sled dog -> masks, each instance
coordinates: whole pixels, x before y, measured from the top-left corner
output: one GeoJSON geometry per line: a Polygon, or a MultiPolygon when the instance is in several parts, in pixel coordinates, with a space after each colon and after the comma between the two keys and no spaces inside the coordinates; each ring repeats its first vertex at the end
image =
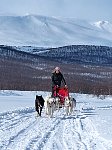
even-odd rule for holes
{"type": "Polygon", "coordinates": [[[70,114],[74,111],[73,110],[76,106],[76,100],[74,98],[70,97],[65,97],[65,102],[64,103],[66,114],[67,115],[72,115],[70,114]]]}
{"type": "Polygon", "coordinates": [[[44,100],[41,94],[41,96],[36,95],[35,104],[35,109],[37,113],[36,116],[41,116],[41,114],[44,104],[44,100]]]}
{"type": "Polygon", "coordinates": [[[55,110],[55,98],[50,97],[52,96],[47,96],[45,99],[45,111],[46,115],[50,116],[51,117],[52,117],[55,110]]]}

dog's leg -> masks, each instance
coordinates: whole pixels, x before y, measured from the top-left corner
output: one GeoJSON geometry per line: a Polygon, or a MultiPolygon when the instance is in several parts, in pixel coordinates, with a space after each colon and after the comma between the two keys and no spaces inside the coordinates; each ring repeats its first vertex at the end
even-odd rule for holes
{"type": "Polygon", "coordinates": [[[42,106],[40,106],[40,111],[39,115],[41,116],[42,108],[42,106]]]}
{"type": "Polygon", "coordinates": [[[69,109],[69,115],[71,115],[72,111],[72,106],[70,104],[69,109]]]}
{"type": "Polygon", "coordinates": [[[54,104],[52,104],[51,109],[51,117],[53,117],[54,109],[54,104]]]}
{"type": "Polygon", "coordinates": [[[68,115],[68,110],[69,112],[68,107],[69,106],[65,106],[66,108],[65,109],[67,117],[68,115]]]}
{"type": "Polygon", "coordinates": [[[48,105],[45,109],[45,114],[48,115],[48,105]]]}
{"type": "Polygon", "coordinates": [[[46,113],[49,117],[49,110],[50,112],[49,108],[50,109],[49,106],[50,105],[47,105],[47,109],[46,113]]]}
{"type": "Polygon", "coordinates": [[[35,118],[39,117],[39,115],[37,111],[35,113],[35,118]]]}
{"type": "Polygon", "coordinates": [[[52,106],[50,106],[50,118],[52,115],[52,106]]]}
{"type": "Polygon", "coordinates": [[[50,105],[49,109],[50,107],[49,112],[49,116],[50,118],[53,117],[53,110],[54,112],[53,108],[54,110],[53,106],[54,108],[53,104],[54,103],[50,104],[50,105]]]}
{"type": "Polygon", "coordinates": [[[60,105],[58,100],[57,103],[57,109],[59,112],[59,105],[60,105]]]}
{"type": "Polygon", "coordinates": [[[67,105],[67,117],[69,114],[69,107],[67,105]]]}
{"type": "Polygon", "coordinates": [[[51,108],[49,104],[48,106],[48,116],[50,116],[51,112],[51,108]]]}
{"type": "Polygon", "coordinates": [[[53,115],[53,104],[51,104],[50,111],[50,117],[54,116],[53,115]]]}
{"type": "Polygon", "coordinates": [[[55,110],[55,104],[53,102],[52,107],[52,116],[53,118],[53,114],[55,110]]]}
{"type": "Polygon", "coordinates": [[[39,106],[36,106],[36,117],[40,116],[39,115],[39,106]]]}
{"type": "Polygon", "coordinates": [[[51,117],[51,106],[49,106],[49,117],[51,117]]]}
{"type": "Polygon", "coordinates": [[[58,112],[60,108],[60,102],[58,102],[58,112]]]}
{"type": "Polygon", "coordinates": [[[48,103],[46,101],[45,106],[45,114],[48,115],[48,103]]]}
{"type": "Polygon", "coordinates": [[[72,100],[69,105],[69,115],[71,115],[73,106],[72,100]]]}

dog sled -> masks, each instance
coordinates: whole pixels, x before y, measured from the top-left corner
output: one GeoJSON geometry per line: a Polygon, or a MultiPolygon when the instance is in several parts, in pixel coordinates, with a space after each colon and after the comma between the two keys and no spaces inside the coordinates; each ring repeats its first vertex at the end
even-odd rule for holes
{"type": "Polygon", "coordinates": [[[60,101],[60,104],[63,105],[64,105],[65,99],[67,97],[69,97],[69,93],[68,88],[64,87],[60,88],[55,86],[54,89],[54,95],[52,96],[57,97],[59,97],[60,101]]]}
{"type": "Polygon", "coordinates": [[[58,97],[60,102],[58,103],[60,103],[60,107],[62,107],[63,106],[66,113],[66,115],[71,115],[72,111],[73,113],[73,108],[77,107],[76,106],[76,100],[72,97],[69,95],[69,91],[68,88],[64,87],[61,88],[55,87],[54,92],[54,97],[58,97]]]}
{"type": "Polygon", "coordinates": [[[55,110],[58,110],[59,112],[60,108],[64,108],[64,109],[66,113],[66,115],[70,115],[73,111],[73,108],[77,107],[76,106],[76,101],[73,97],[69,95],[69,91],[68,88],[64,87],[61,88],[55,87],[54,92],[54,94],[52,98],[51,95],[47,95],[44,100],[42,96],[40,96],[36,95],[35,106],[37,112],[36,114],[40,116],[41,116],[41,112],[44,105],[45,107],[45,114],[49,116],[50,117],[52,117],[55,110]]]}

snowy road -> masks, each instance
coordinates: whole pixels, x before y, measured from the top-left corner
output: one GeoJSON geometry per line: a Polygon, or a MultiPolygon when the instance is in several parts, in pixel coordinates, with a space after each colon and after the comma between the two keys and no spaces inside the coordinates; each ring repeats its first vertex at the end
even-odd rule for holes
{"type": "MultiPolygon", "coordinates": [[[[107,112],[107,105],[104,109],[104,107],[100,107],[99,103],[97,108],[96,105],[97,107],[98,100],[93,102],[90,104],[90,101],[81,101],[81,97],[79,96],[80,101],[77,102],[77,106],[72,115],[70,116],[66,116],[63,108],[62,107],[60,111],[55,111],[54,116],[53,118],[49,118],[45,115],[45,111],[43,109],[42,116],[43,117],[35,117],[35,112],[33,107],[25,107],[20,109],[3,112],[0,113],[0,150],[112,150],[112,142],[111,138],[109,139],[106,138],[101,135],[97,127],[99,127],[96,125],[100,125],[101,119],[100,122],[98,122],[100,118],[99,114],[106,110],[107,112]]],[[[108,103],[109,107],[109,111],[111,111],[111,107],[108,103]]],[[[104,118],[101,120],[105,121],[104,118]]],[[[108,127],[110,126],[107,123],[108,127]]],[[[100,103],[103,105],[105,104],[100,103]]],[[[83,98],[84,100],[84,95],[83,98]]]]}
{"type": "Polygon", "coordinates": [[[64,115],[64,111],[63,109],[60,111],[55,113],[53,118],[48,118],[43,111],[42,117],[35,118],[35,113],[33,108],[28,108],[20,110],[0,114],[0,138],[1,136],[0,143],[0,149],[3,150],[56,150],[69,150],[67,149],[74,150],[101,150],[99,149],[107,150],[112,149],[112,142],[107,141],[100,137],[90,119],[85,114],[85,113],[78,111],[74,111],[73,115],[68,117],[64,115]]]}

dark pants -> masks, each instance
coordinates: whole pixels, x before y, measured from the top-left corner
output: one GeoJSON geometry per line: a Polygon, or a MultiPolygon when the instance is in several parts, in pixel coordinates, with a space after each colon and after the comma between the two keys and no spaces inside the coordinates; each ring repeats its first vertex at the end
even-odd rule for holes
{"type": "Polygon", "coordinates": [[[54,87],[56,86],[52,86],[52,97],[57,97],[57,92],[58,94],[59,87],[57,88],[54,87]],[[54,95],[56,91],[56,96],[54,96],[54,95]]]}

